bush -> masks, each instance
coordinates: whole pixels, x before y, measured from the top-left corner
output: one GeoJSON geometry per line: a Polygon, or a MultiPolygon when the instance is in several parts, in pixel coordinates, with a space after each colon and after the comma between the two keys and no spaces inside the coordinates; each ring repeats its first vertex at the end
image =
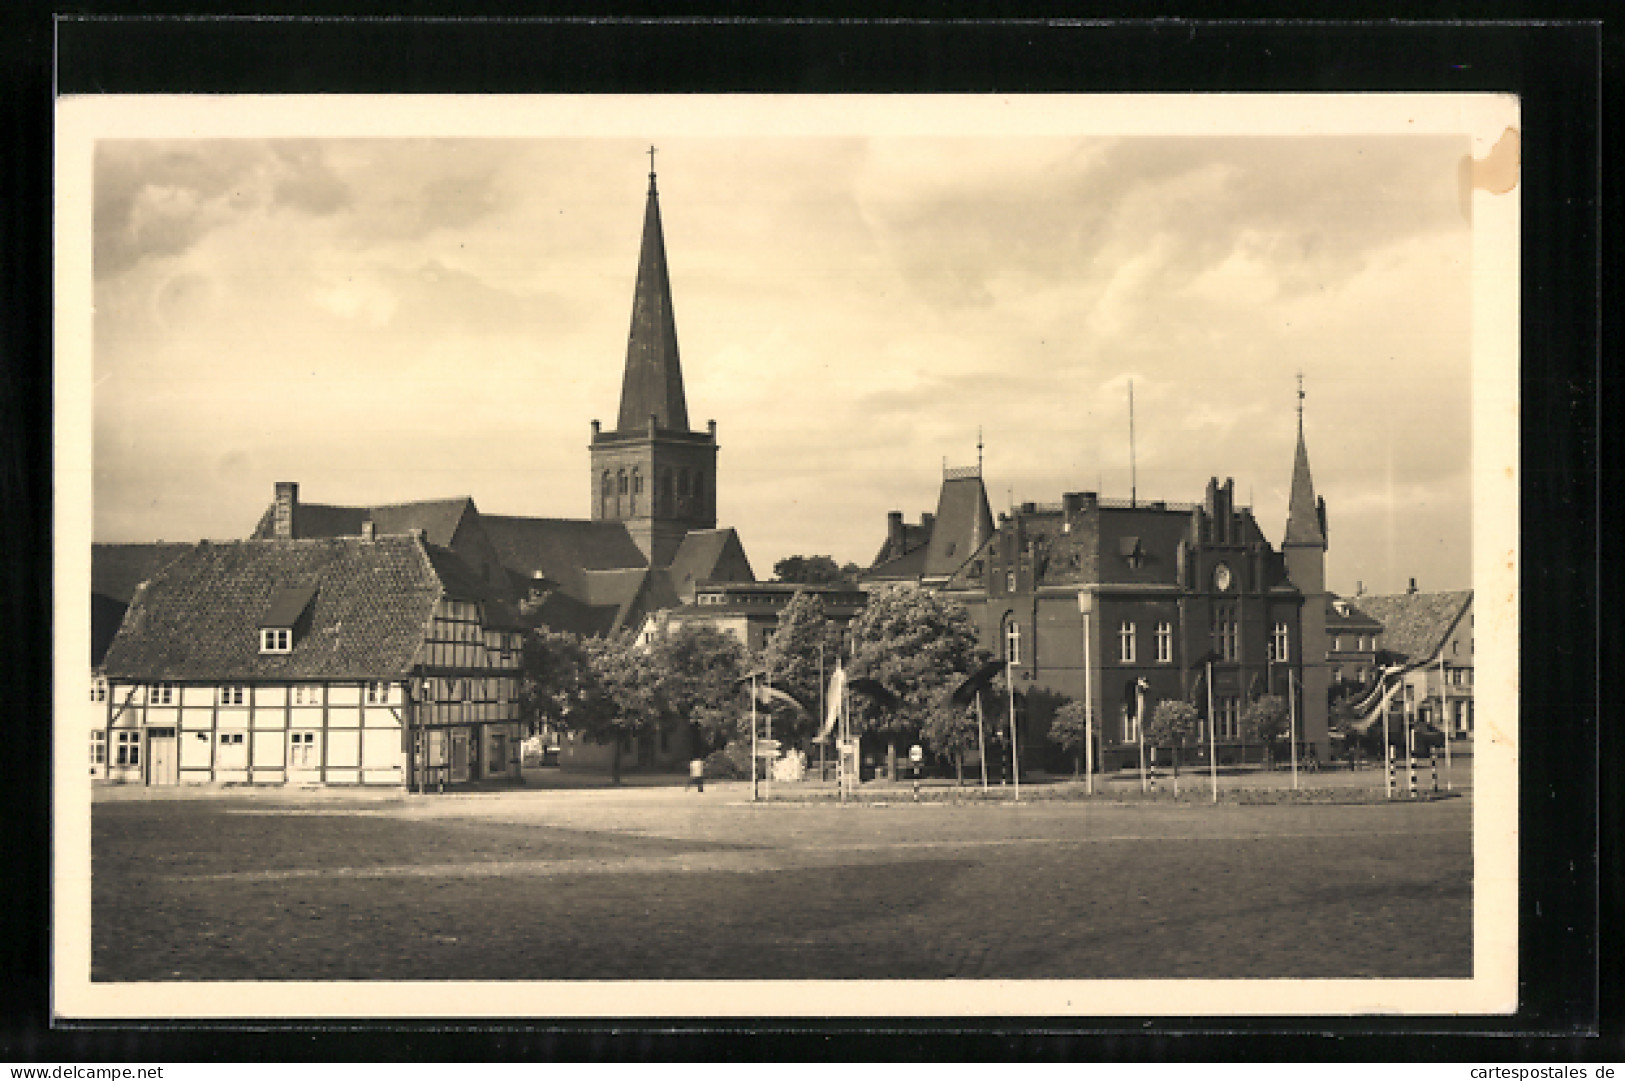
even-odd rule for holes
{"type": "Polygon", "coordinates": [[[742,747],[737,741],[712,752],[704,760],[706,777],[719,779],[749,779],[749,747],[742,747]]]}

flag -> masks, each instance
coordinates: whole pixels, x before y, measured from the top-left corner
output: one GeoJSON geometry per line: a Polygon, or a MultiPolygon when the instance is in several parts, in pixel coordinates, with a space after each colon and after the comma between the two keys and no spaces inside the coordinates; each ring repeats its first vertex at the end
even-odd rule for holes
{"type": "Polygon", "coordinates": [[[839,719],[846,680],[844,666],[838,665],[831,676],[826,699],[827,707],[825,722],[817,738],[821,742],[829,738],[839,719]]]}

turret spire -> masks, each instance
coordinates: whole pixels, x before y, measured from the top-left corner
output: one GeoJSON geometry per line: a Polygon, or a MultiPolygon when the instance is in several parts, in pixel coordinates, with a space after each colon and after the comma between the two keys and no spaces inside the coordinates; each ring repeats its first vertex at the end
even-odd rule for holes
{"type": "Polygon", "coordinates": [[[1316,546],[1324,550],[1327,545],[1324,516],[1324,505],[1315,495],[1307,452],[1303,425],[1304,395],[1301,371],[1298,375],[1298,433],[1290,492],[1288,517],[1283,544],[1288,545],[1316,546]]]}
{"type": "Polygon", "coordinates": [[[649,148],[651,163],[646,208],[617,430],[627,432],[647,429],[651,415],[658,429],[688,431],[689,427],[654,170],[655,146],[649,148]]]}

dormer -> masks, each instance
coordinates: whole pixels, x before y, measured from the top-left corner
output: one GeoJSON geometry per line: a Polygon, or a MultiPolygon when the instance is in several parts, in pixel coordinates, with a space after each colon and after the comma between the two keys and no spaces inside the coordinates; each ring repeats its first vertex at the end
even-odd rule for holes
{"type": "Polygon", "coordinates": [[[292,653],[298,631],[302,629],[316,593],[315,585],[282,587],[272,595],[269,606],[257,624],[260,638],[259,653],[271,655],[292,653]]]}

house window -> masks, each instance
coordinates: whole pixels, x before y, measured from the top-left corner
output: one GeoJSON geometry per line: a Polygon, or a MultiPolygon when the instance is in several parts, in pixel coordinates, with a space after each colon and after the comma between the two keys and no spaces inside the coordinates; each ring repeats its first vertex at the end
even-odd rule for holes
{"type": "Polygon", "coordinates": [[[238,732],[223,732],[218,735],[220,745],[241,745],[244,741],[243,733],[238,732]]]}
{"type": "Polygon", "coordinates": [[[1155,636],[1156,662],[1161,663],[1172,663],[1172,647],[1173,639],[1171,623],[1164,621],[1157,624],[1155,636]]]}
{"type": "MultiPolygon", "coordinates": [[[[366,686],[366,700],[368,704],[380,704],[387,703],[389,698],[389,682],[368,682],[366,686]]],[[[504,649],[504,658],[508,652],[504,649]]]]}
{"type": "Polygon", "coordinates": [[[1339,653],[1342,649],[1340,636],[1334,636],[1332,644],[1332,650],[1339,653]]]}
{"type": "Polygon", "coordinates": [[[291,652],[291,628],[261,628],[261,634],[260,653],[265,654],[283,654],[291,652]]]}
{"type": "Polygon", "coordinates": [[[1021,634],[1019,625],[1012,621],[1006,626],[1006,660],[1012,664],[1022,664],[1021,643],[1021,634]]]}
{"type": "Polygon", "coordinates": [[[1237,632],[1234,609],[1227,607],[1214,608],[1210,633],[1211,650],[1219,659],[1228,661],[1235,660],[1237,656],[1237,632]]]}
{"type": "Polygon", "coordinates": [[[148,698],[148,705],[170,706],[174,704],[174,685],[169,683],[153,684],[149,689],[148,698]]]}
{"type": "Polygon", "coordinates": [[[312,685],[297,685],[292,688],[292,704],[297,706],[304,705],[319,705],[321,701],[321,687],[312,685]]]}
{"type": "Polygon", "coordinates": [[[1284,623],[1276,623],[1274,629],[1271,644],[1270,660],[1280,662],[1290,661],[1289,639],[1288,626],[1284,623]]]}
{"type": "Polygon", "coordinates": [[[122,731],[117,733],[116,746],[116,764],[120,766],[138,766],[140,762],[140,733],[135,731],[122,731]]]}
{"type": "Polygon", "coordinates": [[[107,697],[108,686],[105,677],[97,676],[93,678],[90,689],[90,700],[93,702],[101,702],[106,701],[107,697]]]}
{"type": "Polygon", "coordinates": [[[242,706],[245,702],[245,687],[241,685],[226,685],[220,687],[218,693],[218,703],[223,706],[242,706]]]}
{"type": "Polygon", "coordinates": [[[1135,663],[1136,659],[1135,635],[1136,629],[1134,622],[1124,621],[1120,624],[1119,633],[1119,649],[1120,661],[1124,663],[1135,663]]]}
{"type": "Polygon", "coordinates": [[[106,731],[97,730],[90,733],[90,765],[95,766],[101,766],[106,764],[106,731]]]}
{"type": "Polygon", "coordinates": [[[1017,589],[1017,575],[1015,571],[1009,571],[1006,576],[1006,589],[1007,593],[1015,593],[1017,589]]]}

